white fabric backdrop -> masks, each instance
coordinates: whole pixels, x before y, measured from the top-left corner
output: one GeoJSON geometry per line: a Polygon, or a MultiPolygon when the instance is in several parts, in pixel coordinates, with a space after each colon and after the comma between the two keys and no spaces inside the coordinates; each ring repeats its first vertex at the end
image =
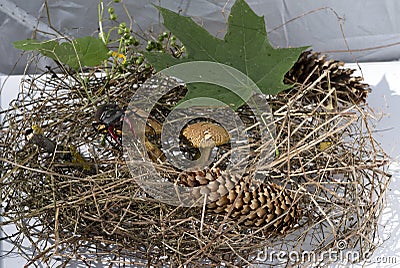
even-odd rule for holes
{"type": "MultiPolygon", "coordinates": [[[[400,1],[396,0],[300,0],[246,0],[258,15],[264,15],[267,21],[267,28],[270,32],[270,39],[273,45],[281,47],[311,45],[317,51],[347,50],[343,34],[351,49],[361,49],[400,42],[400,1]]],[[[50,28],[45,7],[42,0],[0,0],[0,57],[0,73],[9,74],[12,69],[14,74],[23,73],[26,63],[26,58],[22,59],[15,65],[19,58],[20,52],[12,47],[10,42],[31,37],[34,28],[47,32],[58,34],[54,30],[67,35],[78,37],[95,34],[98,27],[97,10],[98,0],[72,0],[68,1],[58,0],[48,0],[51,25],[54,29],[50,28]]],[[[192,17],[210,31],[220,37],[224,35],[226,17],[234,0],[124,0],[126,5],[135,22],[135,30],[140,33],[139,25],[142,30],[159,32],[159,16],[152,3],[159,5],[192,17]]],[[[400,58],[400,46],[391,46],[385,48],[356,52],[352,56],[349,52],[331,53],[333,57],[350,62],[354,61],[354,57],[359,61],[380,61],[395,60],[400,58]]],[[[118,15],[125,14],[120,5],[113,4],[118,15]]],[[[37,32],[36,38],[44,38],[42,32],[37,32]]],[[[120,21],[127,20],[126,16],[120,16],[120,21]]]]}

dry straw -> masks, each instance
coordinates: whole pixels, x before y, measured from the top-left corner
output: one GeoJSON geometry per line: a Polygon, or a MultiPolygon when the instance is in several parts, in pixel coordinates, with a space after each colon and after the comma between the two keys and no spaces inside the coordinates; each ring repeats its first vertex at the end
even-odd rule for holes
{"type": "MultiPolygon", "coordinates": [[[[15,246],[12,250],[25,258],[28,266],[50,265],[57,260],[65,266],[75,262],[89,267],[102,262],[112,267],[120,265],[176,266],[188,264],[192,267],[215,267],[220,266],[237,267],[259,263],[269,266],[277,265],[277,259],[255,259],[269,250],[279,250],[301,252],[312,251],[315,256],[331,249],[342,247],[345,240],[346,249],[361,253],[372,252],[377,246],[377,223],[384,204],[385,193],[391,177],[385,172],[387,157],[372,136],[371,122],[375,119],[365,101],[369,88],[352,75],[353,71],[342,67],[340,62],[327,60],[318,54],[305,52],[286,77],[287,82],[296,83],[293,88],[269,98],[276,132],[276,153],[265,177],[296,196],[293,202],[301,216],[296,225],[285,234],[279,234],[264,226],[257,227],[245,226],[223,214],[218,215],[199,207],[191,208],[177,207],[161,203],[147,195],[136,183],[136,178],[131,175],[119,151],[107,142],[103,143],[99,134],[92,127],[96,107],[104,103],[116,103],[121,107],[127,105],[138,86],[150,75],[133,69],[125,74],[111,80],[95,74],[106,70],[99,69],[83,74],[70,74],[61,69],[48,70],[41,75],[24,77],[18,96],[3,113],[0,145],[2,215],[5,236],[15,246]],[[25,130],[35,125],[42,127],[43,136],[56,143],[62,151],[57,154],[48,153],[31,142],[26,141],[25,130]],[[10,224],[15,224],[17,230],[10,232],[6,231],[10,224]]],[[[167,115],[171,107],[160,103],[152,115],[160,120],[167,115]]],[[[166,98],[175,103],[183,94],[185,88],[177,88],[166,98]]],[[[240,115],[251,127],[252,119],[243,108],[240,115]]],[[[289,267],[297,264],[295,260],[289,259],[283,264],[289,267]]],[[[256,150],[260,145],[255,137],[251,144],[256,150]]],[[[219,150],[226,153],[230,147],[219,150]]]]}

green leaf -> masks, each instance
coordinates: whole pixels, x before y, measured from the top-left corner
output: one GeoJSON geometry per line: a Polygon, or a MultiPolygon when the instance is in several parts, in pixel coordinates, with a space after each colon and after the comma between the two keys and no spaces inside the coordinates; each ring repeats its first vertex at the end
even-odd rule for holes
{"type": "MultiPolygon", "coordinates": [[[[234,93],[230,91],[223,87],[217,85],[202,83],[193,83],[188,85],[187,86],[189,92],[185,96],[180,102],[181,103],[185,101],[189,101],[196,98],[207,97],[211,97],[223,102],[235,110],[240,107],[243,103],[242,99],[234,93]]],[[[200,102],[196,99],[193,103],[193,106],[208,106],[209,103],[200,102]]],[[[248,98],[251,95],[246,94],[248,98]]]]}
{"type": "Polygon", "coordinates": [[[230,54],[227,58],[234,67],[247,74],[259,87],[264,94],[273,95],[291,87],[283,83],[284,77],[297,60],[306,47],[274,49],[269,42],[266,31],[264,17],[257,16],[243,0],[238,0],[232,8],[228,21],[228,30],[225,36],[226,45],[223,49],[230,54]]]}
{"type": "Polygon", "coordinates": [[[51,40],[41,42],[37,40],[29,39],[25,39],[27,40],[21,40],[14,42],[13,43],[14,47],[18,49],[24,50],[26,51],[35,50],[39,52],[45,56],[55,59],[55,53],[54,55],[55,47],[58,46],[58,42],[51,40]]]}
{"type": "Polygon", "coordinates": [[[64,42],[60,44],[57,41],[49,40],[41,42],[39,41],[30,39],[17,41],[13,43],[15,48],[25,50],[33,50],[37,51],[43,55],[65,64],[76,70],[77,70],[82,66],[95,66],[99,65],[108,58],[108,50],[102,41],[96,38],[87,36],[85,37],[76,39],[71,42],[64,42]]]}
{"type": "Polygon", "coordinates": [[[183,62],[185,61],[179,60],[171,55],[163,52],[144,52],[144,54],[146,58],[146,60],[150,62],[156,70],[161,70],[172,66],[183,62]]]}
{"type": "MultiPolygon", "coordinates": [[[[217,38],[211,35],[191,19],[180,15],[167,9],[159,7],[158,8],[163,17],[165,26],[186,46],[187,57],[178,60],[169,55],[158,53],[147,52],[146,56],[149,62],[159,71],[170,66],[187,61],[212,61],[226,64],[239,70],[251,78],[257,85],[263,93],[268,95],[277,94],[291,86],[283,83],[284,76],[297,60],[300,55],[307,47],[295,48],[287,48],[276,49],[271,46],[268,39],[265,26],[264,18],[257,16],[244,0],[237,0],[233,6],[229,15],[227,33],[223,40],[217,38]]],[[[247,101],[241,99],[229,90],[209,85],[202,87],[189,84],[185,100],[201,96],[212,96],[220,100],[227,99],[234,103],[235,109],[247,101]]]]}
{"type": "Polygon", "coordinates": [[[84,37],[73,40],[72,44],[75,48],[78,53],[82,66],[96,66],[101,64],[104,60],[108,59],[108,51],[109,51],[105,45],[100,39],[88,36],[84,37]]]}

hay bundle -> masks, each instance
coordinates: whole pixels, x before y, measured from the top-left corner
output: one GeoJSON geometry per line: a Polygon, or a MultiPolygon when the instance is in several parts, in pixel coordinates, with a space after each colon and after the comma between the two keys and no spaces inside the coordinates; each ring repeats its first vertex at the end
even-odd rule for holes
{"type": "MultiPolygon", "coordinates": [[[[241,266],[259,262],[276,264],[276,259],[266,260],[260,257],[269,249],[301,252],[312,251],[315,256],[329,249],[340,247],[360,252],[373,251],[378,218],[383,205],[382,199],[390,178],[385,172],[386,156],[372,137],[369,125],[372,118],[364,101],[369,87],[361,83],[359,78],[351,77],[352,71],[341,67],[341,63],[327,60],[317,54],[305,52],[287,76],[287,81],[296,83],[293,88],[269,98],[276,130],[276,155],[269,167],[268,180],[293,193],[302,216],[291,230],[283,235],[272,232],[264,226],[244,226],[224,215],[205,212],[202,207],[186,208],[164,204],[150,197],[137,185],[118,149],[105,140],[92,127],[96,108],[102,103],[115,103],[125,107],[136,90],[150,75],[147,71],[132,69],[111,79],[92,72],[85,74],[69,74],[60,69],[50,70],[39,76],[27,77],[22,81],[20,93],[7,110],[2,124],[1,147],[3,217],[6,225],[13,222],[17,227],[17,233],[9,237],[25,255],[29,264],[51,263],[59,257],[64,264],[80,259],[89,266],[94,263],[144,264],[157,266],[166,265],[174,266],[189,264],[195,267],[224,265],[241,266]],[[58,153],[47,152],[38,142],[27,141],[26,130],[39,125],[34,134],[53,143],[58,153]],[[34,247],[33,253],[23,247],[27,240],[34,247]]],[[[164,98],[173,104],[184,94],[184,88],[179,88],[164,98]]],[[[167,105],[160,104],[154,116],[160,120],[172,109],[167,105]]],[[[251,118],[244,108],[238,112],[252,124],[251,118]]],[[[287,259],[287,265],[301,263],[301,259],[287,259]]],[[[254,147],[261,146],[255,140],[254,147]]]]}

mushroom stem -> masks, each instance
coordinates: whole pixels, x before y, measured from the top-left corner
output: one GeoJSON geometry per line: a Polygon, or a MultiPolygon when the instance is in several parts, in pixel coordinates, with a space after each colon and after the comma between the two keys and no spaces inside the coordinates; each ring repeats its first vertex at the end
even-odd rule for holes
{"type": "Polygon", "coordinates": [[[196,160],[196,164],[195,166],[201,169],[203,169],[208,163],[213,147],[201,147],[200,150],[200,158],[196,160]]]}
{"type": "Polygon", "coordinates": [[[216,145],[212,138],[212,136],[208,134],[206,134],[204,138],[199,147],[200,153],[200,158],[196,160],[195,168],[196,167],[202,169],[209,164],[210,163],[208,163],[213,149],[216,145]]]}

